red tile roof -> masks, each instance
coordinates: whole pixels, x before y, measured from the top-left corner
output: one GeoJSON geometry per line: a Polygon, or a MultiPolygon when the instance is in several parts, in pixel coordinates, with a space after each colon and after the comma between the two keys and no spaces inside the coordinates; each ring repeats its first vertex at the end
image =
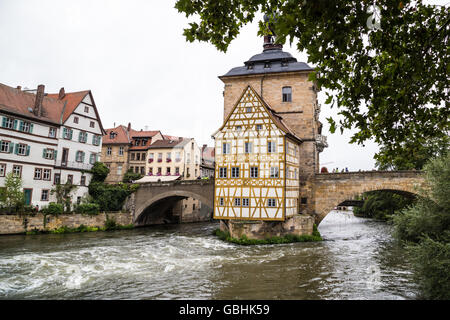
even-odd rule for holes
{"type": "Polygon", "coordinates": [[[102,139],[102,144],[129,144],[131,141],[131,139],[128,132],[126,127],[122,125],[119,125],[118,127],[104,130],[106,131],[106,133],[102,139]],[[115,137],[111,139],[110,133],[112,132],[116,133],[115,137]]]}
{"type": "Polygon", "coordinates": [[[139,131],[132,129],[131,130],[131,137],[152,137],[159,133],[161,132],[159,131],[139,131]]]}
{"type": "Polygon", "coordinates": [[[35,104],[36,95],[33,93],[27,92],[1,84],[0,85],[0,110],[22,115],[29,118],[51,122],[57,124],[61,124],[61,116],[64,105],[64,103],[47,95],[44,96],[42,104],[43,112],[43,116],[35,116],[34,113],[29,111],[29,108],[33,109],[35,104]]]}
{"type": "MultiPolygon", "coordinates": [[[[75,92],[67,93],[66,92],[64,96],[60,101],[66,102],[66,106],[64,110],[62,122],[63,124],[75,110],[77,107],[90,91],[86,89],[86,91],[75,92]]],[[[51,98],[53,98],[59,100],[59,94],[48,94],[47,96],[51,98]]]]}

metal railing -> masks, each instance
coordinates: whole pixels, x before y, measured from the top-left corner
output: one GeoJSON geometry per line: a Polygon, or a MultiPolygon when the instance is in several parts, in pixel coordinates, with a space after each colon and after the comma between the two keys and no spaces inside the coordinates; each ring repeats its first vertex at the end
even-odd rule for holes
{"type": "Polygon", "coordinates": [[[55,163],[55,167],[67,168],[83,170],[89,170],[91,169],[93,165],[91,164],[86,164],[86,163],[70,161],[56,160],[55,163]]]}

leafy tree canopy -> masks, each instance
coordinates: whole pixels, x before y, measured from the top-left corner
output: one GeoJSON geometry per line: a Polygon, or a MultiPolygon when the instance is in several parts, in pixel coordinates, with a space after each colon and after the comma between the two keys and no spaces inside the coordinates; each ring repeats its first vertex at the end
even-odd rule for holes
{"type": "Polygon", "coordinates": [[[95,162],[91,169],[92,177],[92,182],[104,182],[106,178],[110,171],[109,169],[104,163],[100,162],[95,162]]]}
{"type": "Polygon", "coordinates": [[[404,143],[424,137],[428,139],[450,132],[449,77],[450,72],[448,36],[450,18],[449,9],[444,6],[424,5],[422,1],[394,0],[378,0],[374,9],[374,1],[364,0],[341,1],[323,0],[239,0],[221,1],[199,0],[178,0],[174,7],[188,17],[200,18],[184,30],[184,35],[189,42],[196,40],[209,42],[225,53],[230,42],[238,36],[241,28],[254,20],[257,14],[263,13],[270,17],[269,21],[259,21],[260,35],[275,33],[278,44],[298,40],[297,49],[308,53],[309,61],[315,65],[315,72],[310,75],[310,80],[315,81],[319,89],[324,89],[327,96],[325,103],[331,107],[336,106],[343,117],[339,120],[328,118],[331,133],[338,127],[342,133],[345,129],[356,128],[350,142],[361,144],[371,138],[384,147],[384,152],[392,155],[401,150],[404,143]]]}

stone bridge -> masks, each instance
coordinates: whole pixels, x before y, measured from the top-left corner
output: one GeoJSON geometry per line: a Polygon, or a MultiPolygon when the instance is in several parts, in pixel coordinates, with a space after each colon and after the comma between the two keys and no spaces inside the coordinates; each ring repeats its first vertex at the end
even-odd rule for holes
{"type": "Polygon", "coordinates": [[[209,207],[212,213],[213,208],[214,188],[214,180],[174,180],[176,181],[145,183],[141,184],[139,188],[131,197],[131,203],[129,205],[133,214],[133,221],[135,225],[143,225],[147,224],[145,220],[152,215],[154,220],[156,215],[163,216],[168,212],[172,212],[176,203],[183,199],[192,198],[201,201],[202,205],[209,207]]]}
{"type": "Polygon", "coordinates": [[[353,200],[356,196],[368,191],[383,190],[388,190],[399,193],[413,194],[417,194],[417,188],[424,185],[423,172],[417,171],[368,171],[366,172],[328,173],[316,174],[313,181],[312,190],[313,197],[312,202],[316,224],[320,223],[330,211],[341,203],[347,200],[353,200]]]}
{"type": "MultiPolygon", "coordinates": [[[[300,207],[300,212],[314,216],[316,224],[320,223],[332,209],[345,201],[356,199],[355,197],[365,192],[379,190],[388,190],[399,193],[417,194],[417,187],[424,185],[423,172],[417,171],[366,171],[359,172],[315,174],[309,182],[309,192],[310,198],[306,207],[300,207]]],[[[214,179],[210,180],[179,180],[168,182],[144,183],[131,197],[131,209],[133,213],[133,220],[135,225],[145,225],[146,217],[165,214],[173,209],[176,202],[189,197],[196,199],[212,210],[214,195],[214,179]]]]}

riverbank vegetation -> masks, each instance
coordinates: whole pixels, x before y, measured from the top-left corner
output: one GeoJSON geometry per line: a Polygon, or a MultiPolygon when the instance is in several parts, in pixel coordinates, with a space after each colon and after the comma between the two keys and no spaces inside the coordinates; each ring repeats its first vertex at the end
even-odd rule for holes
{"type": "Polygon", "coordinates": [[[419,196],[416,203],[393,217],[396,238],[403,242],[410,253],[413,265],[415,279],[420,286],[421,297],[425,299],[450,299],[450,154],[430,161],[424,168],[427,186],[419,191],[419,196]]]}
{"type": "Polygon", "coordinates": [[[312,235],[287,235],[280,237],[275,236],[270,238],[264,239],[248,239],[244,234],[239,238],[234,238],[230,236],[229,232],[222,231],[219,229],[214,230],[213,233],[215,235],[220,239],[224,241],[241,245],[256,245],[277,244],[281,244],[297,242],[308,242],[321,241],[323,240],[318,230],[316,225],[314,225],[312,235]]]}
{"type": "Polygon", "coordinates": [[[393,193],[392,191],[374,191],[372,192],[368,192],[363,196],[364,202],[362,207],[353,207],[353,214],[358,217],[370,218],[383,221],[387,221],[391,219],[395,214],[408,207],[412,205],[415,201],[415,197],[411,195],[412,196],[407,196],[400,194],[393,193]]]}

